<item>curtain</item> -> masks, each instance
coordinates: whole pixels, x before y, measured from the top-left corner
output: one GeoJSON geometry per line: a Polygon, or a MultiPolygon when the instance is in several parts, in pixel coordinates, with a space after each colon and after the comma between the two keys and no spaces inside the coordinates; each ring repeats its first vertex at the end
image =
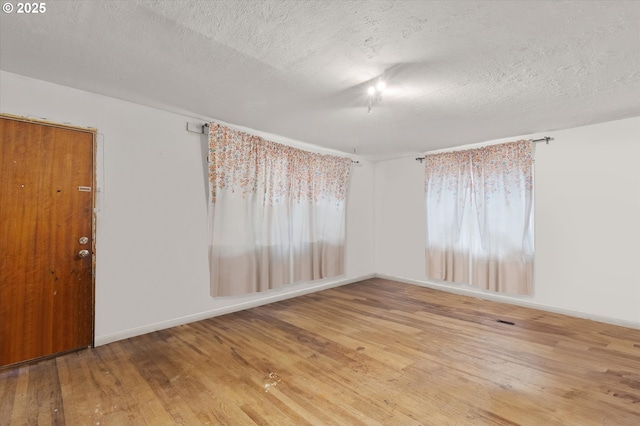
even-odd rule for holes
{"type": "Polygon", "coordinates": [[[475,149],[425,155],[426,253],[426,277],[445,281],[470,284],[488,290],[512,294],[532,295],[534,242],[533,233],[533,143],[529,141],[518,141],[475,149]]]}
{"type": "Polygon", "coordinates": [[[209,138],[209,165],[210,203],[209,207],[211,296],[228,296],[264,291],[295,282],[344,275],[345,215],[345,204],[351,168],[351,159],[314,153],[276,143],[211,122],[209,138]]]}

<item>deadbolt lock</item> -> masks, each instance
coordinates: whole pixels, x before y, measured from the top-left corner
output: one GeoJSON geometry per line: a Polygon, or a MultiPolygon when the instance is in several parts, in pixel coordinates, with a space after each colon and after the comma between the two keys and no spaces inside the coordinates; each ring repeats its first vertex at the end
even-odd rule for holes
{"type": "Polygon", "coordinates": [[[90,252],[87,250],[81,250],[78,252],[78,256],[81,258],[84,258],[88,256],[89,256],[90,252]]]}
{"type": "Polygon", "coordinates": [[[82,244],[87,244],[89,240],[88,237],[82,237],[80,238],[79,239],[79,243],[82,244]]]}

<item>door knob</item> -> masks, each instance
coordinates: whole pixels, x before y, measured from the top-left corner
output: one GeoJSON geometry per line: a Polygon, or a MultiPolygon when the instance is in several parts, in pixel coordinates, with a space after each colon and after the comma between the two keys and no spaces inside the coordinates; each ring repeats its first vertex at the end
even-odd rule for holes
{"type": "Polygon", "coordinates": [[[81,258],[85,258],[85,257],[89,256],[90,252],[89,251],[85,249],[86,250],[81,250],[78,252],[78,256],[81,258]]]}

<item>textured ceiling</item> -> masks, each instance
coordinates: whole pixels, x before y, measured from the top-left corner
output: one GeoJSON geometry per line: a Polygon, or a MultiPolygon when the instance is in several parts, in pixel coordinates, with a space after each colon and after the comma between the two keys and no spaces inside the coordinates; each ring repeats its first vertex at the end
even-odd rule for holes
{"type": "Polygon", "coordinates": [[[330,148],[378,159],[516,135],[540,132],[640,115],[640,1],[181,1],[48,1],[46,13],[37,15],[0,14],[0,69],[23,75],[176,112],[212,118],[330,148]],[[367,115],[367,83],[382,74],[390,86],[379,104],[367,115]]]}

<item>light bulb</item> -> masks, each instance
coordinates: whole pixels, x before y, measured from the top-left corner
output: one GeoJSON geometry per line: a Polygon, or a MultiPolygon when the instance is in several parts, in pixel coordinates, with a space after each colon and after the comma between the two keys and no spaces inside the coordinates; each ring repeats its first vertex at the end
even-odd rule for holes
{"type": "Polygon", "coordinates": [[[375,94],[375,90],[374,86],[369,86],[368,91],[367,89],[367,93],[370,95],[374,95],[375,94]]]}
{"type": "Polygon", "coordinates": [[[382,92],[386,87],[386,83],[383,81],[378,81],[377,85],[376,86],[378,92],[382,92]]]}

